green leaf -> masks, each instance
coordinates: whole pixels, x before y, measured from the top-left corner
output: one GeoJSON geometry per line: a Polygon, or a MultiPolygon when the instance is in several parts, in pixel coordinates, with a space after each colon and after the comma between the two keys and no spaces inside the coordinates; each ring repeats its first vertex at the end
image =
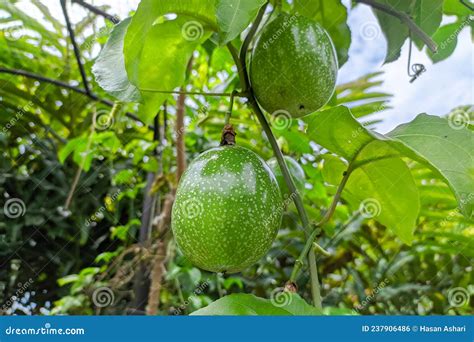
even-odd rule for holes
{"type": "MultiPolygon", "coordinates": [[[[400,57],[401,48],[408,37],[409,31],[408,27],[397,18],[381,11],[373,9],[378,20],[387,42],[387,55],[386,53],[385,64],[394,61],[400,57]]],[[[379,3],[387,5],[400,12],[410,13],[412,2],[411,0],[380,0],[379,3]]]]}
{"type": "Polygon", "coordinates": [[[439,28],[433,36],[433,40],[438,44],[438,51],[435,53],[428,52],[428,55],[434,63],[436,63],[446,59],[453,53],[456,47],[457,43],[457,38],[463,27],[466,25],[465,22],[457,22],[445,25],[439,28]]]}
{"type": "Polygon", "coordinates": [[[149,90],[160,90],[169,91],[183,84],[185,80],[186,69],[190,58],[193,52],[201,42],[207,39],[210,34],[203,31],[203,26],[198,22],[185,17],[180,17],[175,20],[167,21],[153,26],[149,31],[145,39],[140,58],[133,63],[133,83],[137,86],[141,93],[145,106],[141,111],[144,120],[150,122],[155,115],[157,110],[170,94],[157,93],[149,90]]]}
{"type": "MultiPolygon", "coordinates": [[[[362,126],[352,115],[348,108],[340,106],[316,114],[305,120],[308,124],[307,135],[320,145],[350,162],[354,170],[349,179],[342,195],[351,205],[363,210],[367,217],[372,217],[389,228],[403,241],[409,245],[412,241],[415,224],[419,211],[419,197],[418,190],[409,169],[400,157],[400,152],[391,145],[397,145],[384,136],[371,131],[362,126]]],[[[339,173],[341,180],[343,174],[339,173]]]]}
{"type": "Polygon", "coordinates": [[[107,42],[93,65],[92,71],[98,84],[107,92],[118,99],[125,102],[135,102],[140,100],[140,95],[136,87],[130,83],[125,68],[123,52],[124,37],[131,20],[131,18],[127,18],[115,26],[107,42]]]}
{"type": "Polygon", "coordinates": [[[322,171],[323,179],[328,183],[332,185],[337,185],[341,180],[343,173],[347,169],[347,165],[338,157],[331,154],[325,154],[321,156],[324,161],[324,165],[322,171]]]}
{"type": "Polygon", "coordinates": [[[327,1],[325,0],[297,0],[294,5],[295,11],[299,14],[316,20],[326,29],[334,43],[337,53],[339,68],[348,60],[348,53],[351,41],[351,33],[348,25],[347,24],[347,10],[340,0],[327,1]]]}
{"type": "Polygon", "coordinates": [[[57,279],[57,282],[60,287],[76,282],[78,279],[79,281],[79,275],[75,274],[71,274],[61,278],[57,279]]]}
{"type": "Polygon", "coordinates": [[[385,141],[374,141],[366,146],[359,156],[361,160],[368,159],[372,161],[363,163],[353,171],[346,185],[344,196],[352,206],[358,205],[364,216],[375,219],[389,228],[405,243],[411,244],[420,207],[419,193],[410,171],[405,162],[400,157],[385,158],[394,152],[385,141]],[[375,159],[376,155],[381,155],[380,159],[375,159]]]}
{"type": "MultiPolygon", "coordinates": [[[[432,36],[437,30],[441,23],[443,11],[443,0],[416,0],[413,11],[413,19],[415,22],[427,35],[432,36]]],[[[419,39],[414,37],[414,41],[420,49],[424,43],[419,39]]]]}
{"type": "Polygon", "coordinates": [[[151,122],[159,107],[168,96],[151,92],[144,92],[142,88],[150,88],[169,91],[180,85],[184,80],[184,76],[187,64],[193,50],[208,37],[208,31],[217,31],[217,25],[215,21],[215,0],[183,0],[179,1],[157,0],[142,0],[139,5],[126,32],[124,43],[124,51],[125,65],[130,82],[139,88],[144,104],[139,111],[139,115],[147,122],[151,122]],[[179,17],[175,20],[163,22],[165,14],[173,14],[179,17]]]}
{"type": "MultiPolygon", "coordinates": [[[[463,16],[467,16],[472,15],[472,12],[464,5],[458,0],[444,0],[443,10],[445,14],[452,15],[463,16]]],[[[468,2],[468,0],[465,1],[468,2]]]]}
{"type": "Polygon", "coordinates": [[[422,158],[433,169],[442,175],[455,194],[461,209],[465,216],[472,219],[474,207],[474,133],[463,125],[456,125],[455,121],[450,121],[436,116],[432,116],[425,114],[420,114],[414,120],[409,123],[400,125],[387,135],[397,140],[416,154],[410,156],[414,159],[422,158]]]}
{"type": "Polygon", "coordinates": [[[276,294],[274,301],[257,297],[250,294],[233,294],[223,297],[207,306],[192,313],[191,315],[205,315],[209,316],[220,315],[257,315],[261,316],[272,315],[284,315],[288,316],[297,315],[318,315],[322,313],[319,310],[305,302],[299,295],[286,292],[276,294]]]}
{"type": "Polygon", "coordinates": [[[82,150],[87,144],[87,137],[83,136],[69,140],[68,142],[58,153],[58,157],[59,161],[63,164],[68,156],[72,153],[78,150],[82,150]]]}
{"type": "Polygon", "coordinates": [[[234,39],[254,20],[260,8],[265,4],[266,0],[217,0],[216,9],[217,22],[221,33],[221,43],[225,44],[234,39]]]}
{"type": "MultiPolygon", "coordinates": [[[[143,50],[147,43],[147,36],[154,26],[155,21],[163,15],[172,13],[192,17],[203,25],[207,25],[217,31],[217,26],[215,23],[215,11],[214,0],[182,0],[178,1],[160,0],[145,0],[141,1],[125,35],[124,49],[125,61],[127,72],[133,84],[137,84],[139,79],[139,72],[138,68],[141,59],[144,54],[143,50]]],[[[160,50],[166,50],[166,46],[160,46],[160,50]]]]}

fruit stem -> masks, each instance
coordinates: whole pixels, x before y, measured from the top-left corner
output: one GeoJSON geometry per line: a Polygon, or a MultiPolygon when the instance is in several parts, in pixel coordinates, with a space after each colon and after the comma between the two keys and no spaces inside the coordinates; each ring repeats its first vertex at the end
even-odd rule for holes
{"type": "Polygon", "coordinates": [[[431,51],[431,52],[436,53],[438,48],[437,44],[411,19],[409,15],[403,12],[398,11],[389,5],[384,4],[371,0],[355,0],[355,2],[361,3],[372,7],[378,10],[398,18],[405,24],[407,25],[411,32],[413,32],[418,38],[422,40],[425,44],[431,51]]]}
{"type": "Polygon", "coordinates": [[[315,251],[327,257],[331,255],[328,251],[321,246],[315,242],[313,242],[313,247],[315,251]]]}
{"type": "MultiPolygon", "coordinates": [[[[302,199],[296,188],[277,142],[265,117],[256,100],[254,93],[250,86],[249,76],[246,67],[246,54],[251,41],[264,15],[268,2],[261,7],[251,28],[242,45],[240,55],[237,54],[235,47],[231,44],[227,45],[232,56],[237,66],[243,93],[248,93],[247,97],[250,105],[257,117],[269,141],[282,173],[287,186],[291,194],[299,215],[306,234],[308,235],[310,224],[302,199]]],[[[318,277],[316,260],[314,252],[311,250],[307,253],[310,267],[311,285],[313,304],[318,309],[322,309],[319,280],[318,277]]]]}
{"type": "MultiPolygon", "coordinates": [[[[343,174],[343,178],[339,184],[331,204],[329,208],[321,220],[315,224],[312,232],[308,238],[304,247],[297,260],[301,261],[305,258],[308,253],[314,252],[314,250],[310,247],[314,247],[324,255],[327,253],[322,247],[315,243],[315,240],[320,231],[318,228],[323,226],[330,220],[334,213],[338,202],[339,202],[343,190],[353,170],[354,164],[351,162],[348,167],[348,168],[343,174]]],[[[295,282],[303,266],[300,262],[296,262],[292,271],[289,282],[295,282]]]]}
{"type": "Polygon", "coordinates": [[[230,123],[230,119],[232,114],[234,102],[234,97],[239,93],[235,90],[234,90],[231,95],[229,100],[230,102],[228,111],[226,113],[224,121],[225,125],[227,125],[230,123]]]}

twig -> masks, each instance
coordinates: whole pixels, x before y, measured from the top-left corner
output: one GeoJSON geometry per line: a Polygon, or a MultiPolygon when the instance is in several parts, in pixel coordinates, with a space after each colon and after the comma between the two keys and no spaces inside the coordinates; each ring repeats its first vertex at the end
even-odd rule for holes
{"type": "MultiPolygon", "coordinates": [[[[266,4],[261,7],[244,41],[242,44],[239,54],[239,58],[242,64],[242,71],[247,74],[246,67],[246,57],[248,49],[255,34],[262,20],[268,5],[268,1],[266,4]]],[[[244,89],[250,88],[250,83],[248,77],[245,77],[245,82],[246,84],[244,89]]]]}
{"type": "Polygon", "coordinates": [[[91,93],[90,87],[88,82],[86,73],[83,65],[81,59],[80,51],[75,38],[75,34],[67,11],[66,4],[66,0],[60,0],[61,6],[65,18],[66,24],[67,29],[70,37],[76,59],[82,79],[83,85],[87,94],[91,93]]]}
{"type": "MultiPolygon", "coordinates": [[[[308,253],[312,251],[311,247],[316,243],[314,242],[319,232],[318,228],[322,226],[328,222],[334,213],[336,206],[340,199],[343,190],[352,172],[352,165],[349,165],[348,170],[344,172],[343,177],[338,187],[331,204],[328,210],[320,221],[314,225],[314,229],[308,238],[302,251],[296,261],[290,277],[290,282],[295,282],[304,263],[303,261],[308,253]]],[[[322,249],[318,244],[317,246],[322,249]]]]}
{"type": "Polygon", "coordinates": [[[234,97],[235,97],[237,93],[238,92],[234,90],[231,95],[229,101],[230,101],[228,110],[226,113],[224,120],[224,124],[227,125],[230,123],[230,119],[232,115],[234,102],[234,97]]]}
{"type": "Polygon", "coordinates": [[[155,93],[169,94],[184,95],[201,95],[205,96],[226,97],[245,97],[248,95],[243,93],[237,92],[233,93],[217,92],[219,93],[210,92],[188,91],[183,90],[175,91],[158,90],[149,88],[141,88],[138,90],[143,91],[155,93]]]}
{"type": "MultiPolygon", "coordinates": [[[[86,96],[93,100],[101,103],[110,107],[113,107],[114,103],[115,102],[104,99],[98,97],[98,95],[91,93],[88,94],[84,89],[70,85],[68,83],[53,79],[40,75],[29,72],[24,70],[14,69],[9,69],[0,67],[0,73],[16,75],[25,77],[39,81],[55,85],[59,87],[67,89],[86,96]]],[[[142,120],[132,113],[126,112],[125,115],[131,119],[140,123],[147,127],[151,130],[154,130],[154,127],[150,125],[146,125],[142,120]]]]}
{"type": "Polygon", "coordinates": [[[73,182],[69,191],[68,194],[67,198],[64,205],[64,210],[68,210],[73,198],[74,193],[77,187],[80,177],[82,173],[82,166],[79,166],[74,177],[73,182]]]}
{"type": "MultiPolygon", "coordinates": [[[[176,160],[177,164],[176,179],[178,183],[186,168],[186,157],[185,153],[186,149],[184,140],[185,134],[184,115],[185,117],[185,106],[186,94],[182,90],[178,97],[176,105],[176,160]]],[[[193,57],[191,57],[188,62],[187,67],[187,74],[192,70],[193,61],[193,57]]]]}
{"type": "Polygon", "coordinates": [[[96,130],[96,126],[95,125],[96,121],[97,113],[96,109],[94,108],[93,118],[92,123],[90,129],[90,134],[88,138],[86,147],[85,152],[86,150],[86,156],[82,160],[76,172],[75,176],[64,205],[64,210],[68,210],[73,198],[75,192],[87,158],[87,154],[90,152],[90,148],[92,143],[92,139],[96,130]]]}
{"type": "Polygon", "coordinates": [[[120,20],[117,16],[113,16],[98,8],[81,0],[72,0],[72,3],[75,3],[83,7],[96,14],[101,16],[115,24],[119,24],[120,20]]]}
{"type": "Polygon", "coordinates": [[[429,49],[434,53],[436,53],[438,47],[436,43],[413,21],[408,14],[396,10],[392,7],[388,5],[379,3],[373,0],[353,0],[356,2],[364,4],[372,7],[393,16],[398,18],[409,27],[409,28],[418,38],[422,40],[429,49]]]}
{"type": "Polygon", "coordinates": [[[150,276],[150,288],[148,296],[148,302],[146,310],[147,315],[157,315],[160,301],[161,284],[163,277],[166,272],[166,268],[165,264],[168,258],[168,242],[166,236],[163,236],[164,232],[168,231],[170,224],[172,207],[174,200],[174,196],[171,194],[167,194],[165,198],[162,212],[158,218],[156,225],[156,232],[159,240],[156,242],[155,255],[152,264],[150,276]]]}
{"type": "MultiPolygon", "coordinates": [[[[157,172],[148,172],[144,195],[141,226],[139,233],[139,245],[144,246],[148,245],[150,241],[152,231],[152,227],[158,200],[158,194],[152,192],[153,185],[155,180],[158,175],[157,172]]],[[[135,295],[134,302],[134,308],[138,310],[145,311],[147,306],[147,302],[149,297],[150,285],[149,279],[145,276],[147,269],[146,264],[142,261],[139,265],[139,271],[137,274],[134,285],[134,291],[135,295]]],[[[159,132],[160,128],[159,123],[159,111],[156,115],[154,131],[154,140],[158,139],[160,135],[159,132]]],[[[155,154],[155,158],[159,161],[159,156],[155,154]]],[[[160,144],[163,142],[157,142],[160,144]]]]}
{"type": "Polygon", "coordinates": [[[326,250],[325,249],[315,242],[313,243],[313,247],[315,251],[316,252],[317,252],[325,256],[330,256],[331,254],[326,250]]]}

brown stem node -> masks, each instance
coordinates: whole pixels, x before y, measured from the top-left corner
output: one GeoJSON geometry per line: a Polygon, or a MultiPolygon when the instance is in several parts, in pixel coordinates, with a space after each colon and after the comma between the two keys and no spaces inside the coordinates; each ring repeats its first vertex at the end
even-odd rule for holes
{"type": "Polygon", "coordinates": [[[235,139],[236,133],[232,125],[230,124],[226,124],[223,129],[221,139],[220,146],[229,145],[235,145],[235,139]]]}
{"type": "Polygon", "coordinates": [[[292,281],[288,281],[285,285],[284,290],[293,293],[297,293],[298,289],[298,288],[296,283],[292,281]]]}

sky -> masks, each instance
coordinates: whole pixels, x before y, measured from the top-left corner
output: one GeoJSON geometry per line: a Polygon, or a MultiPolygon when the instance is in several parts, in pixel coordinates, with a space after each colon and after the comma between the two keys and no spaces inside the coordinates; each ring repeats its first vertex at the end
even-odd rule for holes
{"type": "MultiPolygon", "coordinates": [[[[465,27],[460,33],[456,50],[447,60],[433,64],[424,51],[420,52],[414,47],[412,53],[412,62],[421,63],[428,69],[413,83],[409,83],[409,77],[407,73],[408,43],[404,45],[401,56],[397,61],[384,65],[386,49],[386,41],[370,8],[362,4],[349,10],[349,24],[352,34],[352,42],[347,63],[340,69],[338,77],[338,84],[353,80],[368,73],[381,71],[385,73],[379,78],[384,81],[383,85],[373,89],[393,94],[390,104],[393,108],[383,112],[372,118],[383,118],[383,122],[377,125],[377,130],[382,133],[386,133],[398,125],[411,120],[419,113],[427,113],[433,115],[446,115],[455,107],[461,105],[474,105],[474,46],[471,40],[469,27],[465,27]],[[366,30],[371,30],[369,36],[366,30]]],[[[126,17],[130,10],[135,10],[140,0],[88,0],[95,5],[108,4],[111,8],[110,12],[122,18],[126,17]]],[[[59,2],[55,0],[41,0],[48,6],[55,17],[62,18],[59,2]]],[[[81,17],[84,13],[78,5],[74,5],[71,10],[73,19],[81,17]]],[[[453,20],[447,17],[443,19],[443,24],[453,20]]],[[[28,1],[20,1],[25,5],[28,1]]],[[[350,2],[343,0],[346,5],[350,2]]]]}
{"type": "MultiPolygon", "coordinates": [[[[383,91],[394,95],[390,103],[391,109],[381,113],[379,117],[384,119],[383,123],[378,125],[378,131],[385,133],[402,123],[410,121],[419,113],[425,113],[433,115],[445,115],[458,105],[474,105],[474,47],[471,40],[469,27],[464,28],[460,33],[457,47],[453,54],[446,60],[433,64],[424,51],[420,52],[414,46],[412,50],[412,62],[423,64],[427,70],[414,83],[409,83],[409,78],[407,74],[408,41],[404,46],[400,57],[397,61],[384,65],[386,50],[386,41],[378,26],[376,18],[369,7],[364,5],[360,5],[350,11],[349,24],[352,34],[352,42],[349,54],[349,60],[339,71],[339,82],[347,82],[370,72],[384,71],[384,75],[379,78],[385,81],[379,89],[383,91]],[[369,39],[365,38],[363,32],[370,27],[374,29],[369,39]]],[[[447,17],[443,19],[443,24],[450,22],[452,18],[447,17]]]]}

